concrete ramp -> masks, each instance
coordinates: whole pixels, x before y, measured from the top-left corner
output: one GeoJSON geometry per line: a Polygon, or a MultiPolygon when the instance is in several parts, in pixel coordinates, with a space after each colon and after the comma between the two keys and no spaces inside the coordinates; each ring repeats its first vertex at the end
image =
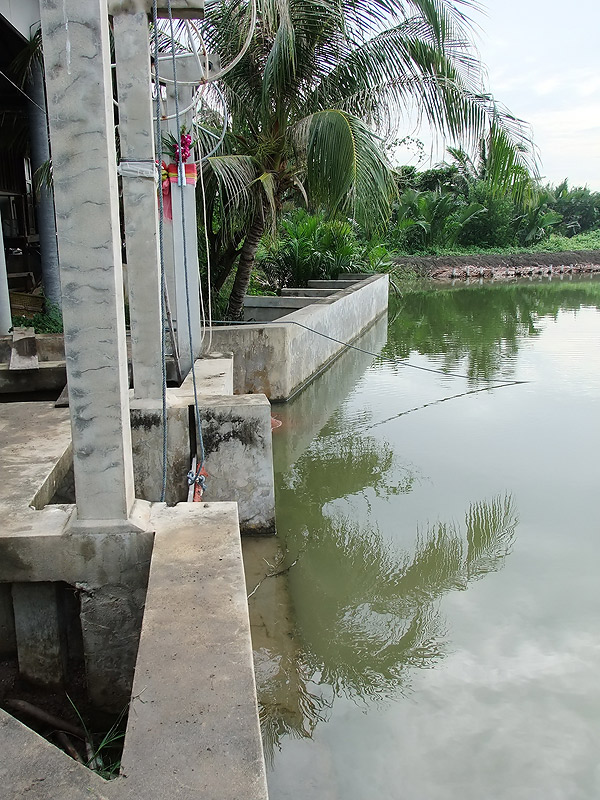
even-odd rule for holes
{"type": "Polygon", "coordinates": [[[200,798],[212,800],[267,800],[267,790],[256,699],[248,613],[236,503],[183,503],[173,508],[154,505],[151,520],[156,533],[122,764],[123,783],[131,788],[133,798],[200,798]]]}

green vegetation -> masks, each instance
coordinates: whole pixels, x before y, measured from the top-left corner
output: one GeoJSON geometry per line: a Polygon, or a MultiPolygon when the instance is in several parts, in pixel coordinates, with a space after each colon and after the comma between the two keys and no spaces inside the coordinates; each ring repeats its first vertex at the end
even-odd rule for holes
{"type": "Polygon", "coordinates": [[[120,771],[126,723],[129,709],[129,704],[123,708],[108,731],[99,734],[95,734],[91,732],[78,708],[71,698],[67,695],[68,700],[80,721],[85,735],[84,747],[86,754],[85,759],[79,759],[83,764],[106,780],[110,780],[118,777],[120,771]]]}
{"type": "Polygon", "coordinates": [[[12,321],[14,327],[33,327],[36,334],[51,333],[63,333],[63,324],[62,315],[59,307],[46,301],[45,307],[44,311],[35,313],[31,317],[23,316],[13,316],[12,321]]]}
{"type": "MultiPolygon", "coordinates": [[[[521,124],[484,91],[481,68],[470,41],[470,24],[463,10],[467,4],[445,0],[303,0],[261,1],[254,37],[245,56],[221,79],[222,95],[207,85],[207,116],[212,118],[215,134],[221,130],[226,107],[227,133],[220,151],[206,160],[203,175],[207,198],[206,219],[199,212],[209,240],[213,294],[218,294],[233,275],[226,314],[229,319],[239,315],[264,234],[273,237],[286,210],[302,206],[326,219],[338,218],[354,227],[359,224],[363,240],[386,231],[398,193],[394,173],[385,155],[385,134],[394,133],[405,110],[414,105],[436,130],[467,146],[486,141],[486,151],[494,152],[487,171],[496,191],[519,195],[525,177],[535,173],[535,159],[521,124]]],[[[228,64],[240,51],[248,24],[248,5],[233,1],[207,6],[202,35],[207,48],[228,64]]],[[[201,151],[208,152],[215,142],[212,136],[198,129],[201,151]]],[[[289,250],[292,237],[283,224],[281,248],[289,250]]],[[[273,251],[271,264],[281,274],[280,256],[273,251]]],[[[317,271],[323,269],[323,258],[314,257],[317,271]]]]}

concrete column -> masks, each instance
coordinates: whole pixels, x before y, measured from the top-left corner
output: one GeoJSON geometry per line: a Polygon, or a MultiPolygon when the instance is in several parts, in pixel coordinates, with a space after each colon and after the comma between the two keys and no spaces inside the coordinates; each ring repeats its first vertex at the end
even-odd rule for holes
{"type": "Polygon", "coordinates": [[[114,35],[117,69],[122,182],[124,203],[134,390],[134,397],[140,399],[160,398],[162,391],[161,334],[162,318],[161,314],[160,255],[158,244],[157,178],[150,81],[149,34],[147,14],[120,14],[114,17],[114,35]],[[133,174],[137,169],[147,171],[145,176],[137,176],[133,174]]]}
{"type": "Polygon", "coordinates": [[[7,273],[4,244],[2,226],[2,219],[0,213],[0,335],[8,334],[9,330],[12,325],[12,319],[11,315],[7,273]]]}
{"type": "MultiPolygon", "coordinates": [[[[171,184],[173,221],[165,226],[171,227],[169,243],[170,247],[165,248],[165,261],[169,274],[168,281],[172,299],[172,308],[177,331],[177,337],[183,374],[187,373],[200,353],[200,343],[202,331],[201,320],[199,271],[195,187],[191,185],[180,186],[171,184]],[[191,351],[188,323],[188,299],[192,339],[191,351]],[[187,265],[187,277],[184,265],[184,239],[187,265]]],[[[187,59],[178,59],[177,64],[177,76],[179,80],[186,81],[200,78],[197,63],[189,63],[187,59]]],[[[177,100],[181,111],[190,105],[192,94],[192,86],[178,86],[177,100]]],[[[176,108],[174,83],[167,85],[167,109],[169,116],[175,114],[176,108]]],[[[160,61],[160,75],[173,80],[173,71],[171,59],[160,61]]],[[[168,120],[168,129],[175,139],[179,138],[176,118],[168,120]]],[[[179,125],[191,128],[191,113],[180,114],[179,125]]]]}
{"type": "MultiPolygon", "coordinates": [[[[40,186],[36,206],[36,214],[40,245],[42,277],[45,296],[52,303],[61,307],[62,303],[56,230],[54,197],[52,187],[40,186]]],[[[31,161],[32,170],[35,172],[42,164],[50,159],[46,98],[42,65],[36,62],[32,66],[32,75],[26,89],[32,101],[28,103],[28,109],[31,161]]]]}
{"type": "Polygon", "coordinates": [[[59,686],[64,682],[64,650],[61,643],[61,632],[55,583],[14,583],[12,589],[19,670],[21,675],[35,684],[49,686],[59,686]]]}
{"type": "Polygon", "coordinates": [[[120,238],[108,19],[106,0],[40,0],[48,101],[63,302],[66,365],[69,387],[78,524],[96,529],[101,522],[117,527],[127,522],[134,500],[120,238]]]}
{"type": "Polygon", "coordinates": [[[13,655],[16,651],[15,625],[11,592],[11,584],[7,583],[0,583],[0,657],[13,655]]]}

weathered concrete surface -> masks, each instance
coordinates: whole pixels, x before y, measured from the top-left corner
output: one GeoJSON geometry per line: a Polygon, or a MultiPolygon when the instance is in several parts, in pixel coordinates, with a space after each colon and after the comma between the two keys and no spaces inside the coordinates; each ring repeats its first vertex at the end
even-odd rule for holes
{"type": "Polygon", "coordinates": [[[36,340],[34,328],[30,327],[28,328],[18,327],[13,329],[12,339],[13,337],[9,367],[10,370],[38,370],[39,362],[36,345],[36,340]]]}
{"type": "Polygon", "coordinates": [[[58,392],[66,383],[67,379],[66,370],[66,365],[64,361],[39,363],[39,369],[24,372],[9,370],[8,364],[0,363],[0,394],[52,391],[58,392]]]}
{"type": "MultiPolygon", "coordinates": [[[[317,289],[331,289],[338,290],[350,288],[355,284],[357,279],[349,277],[345,279],[331,280],[308,280],[308,288],[317,289]]],[[[362,280],[365,276],[361,276],[358,280],[362,280]]]]}
{"type": "Polygon", "coordinates": [[[128,520],[134,500],[134,487],[128,402],[128,385],[121,252],[109,34],[106,0],[41,0],[40,8],[53,166],[56,216],[63,298],[62,306],[73,440],[73,457],[79,522],[128,520]]]}
{"type": "Polygon", "coordinates": [[[266,800],[267,792],[255,693],[249,623],[236,507],[234,503],[183,504],[171,509],[154,506],[151,519],[156,534],[130,712],[122,763],[128,797],[179,800],[197,798],[204,800],[266,800]]]}
{"type": "MultiPolygon", "coordinates": [[[[76,532],[68,525],[75,512],[74,506],[49,506],[37,512],[50,498],[69,466],[70,428],[67,409],[54,409],[53,403],[10,403],[3,405],[0,420],[0,443],[3,457],[0,461],[0,484],[3,488],[0,505],[4,525],[0,535],[0,584],[27,582],[65,582],[79,589],[82,608],[82,630],[88,676],[94,679],[92,696],[99,706],[121,710],[129,697],[145,594],[153,537],[148,531],[150,506],[138,501],[132,513],[133,523],[128,531],[122,526],[99,533],[95,530],[76,532]]],[[[5,613],[0,618],[5,626],[11,624],[5,613]]]]}
{"type": "Polygon", "coordinates": [[[351,342],[388,309],[388,275],[374,275],[337,292],[331,297],[307,306],[272,323],[240,326],[220,326],[213,330],[213,342],[215,349],[234,351],[234,388],[236,393],[263,393],[272,401],[286,400],[298,391],[321,369],[344,350],[344,345],[338,342],[351,342]]]}
{"type": "Polygon", "coordinates": [[[16,653],[16,641],[14,617],[10,584],[0,584],[0,657],[7,655],[12,655],[16,653]]]}
{"type": "Polygon", "coordinates": [[[157,179],[151,94],[148,15],[143,11],[136,13],[116,13],[113,20],[119,103],[119,127],[127,260],[127,265],[135,398],[160,398],[162,389],[161,333],[162,328],[158,233],[157,179]]]}
{"type": "MultiPolygon", "coordinates": [[[[63,334],[36,334],[36,346],[39,362],[64,362],[64,339],[63,334]]],[[[0,336],[0,363],[8,363],[10,359],[12,344],[12,335],[0,336]]]]}
{"type": "Polygon", "coordinates": [[[30,800],[106,800],[109,796],[105,791],[106,787],[113,788],[97,775],[75,761],[27,727],[5,712],[0,709],[0,783],[3,800],[19,800],[24,797],[30,800]]]}
{"type": "Polygon", "coordinates": [[[12,584],[12,591],[19,669],[19,673],[33,683],[50,686],[61,686],[65,678],[66,654],[61,637],[61,628],[55,584],[46,582],[12,584]]]}
{"type": "Polygon", "coordinates": [[[144,604],[146,586],[154,535],[150,532],[129,531],[64,533],[69,518],[61,508],[37,512],[31,511],[24,516],[29,525],[25,532],[0,536],[0,583],[63,581],[77,588],[80,594],[82,631],[85,662],[92,701],[101,708],[119,712],[128,701],[144,604]],[[56,519],[52,514],[61,509],[64,513],[56,519]]]}
{"type": "Polygon", "coordinates": [[[193,370],[194,376],[191,369],[180,386],[169,391],[174,396],[185,400],[190,404],[194,402],[193,383],[195,377],[198,394],[207,395],[233,395],[233,353],[218,353],[212,352],[195,361],[193,370]]]}
{"type": "MultiPolygon", "coordinates": [[[[140,400],[132,398],[130,402],[134,469],[136,496],[152,502],[162,501],[163,465],[163,438],[162,401],[140,400]]],[[[164,501],[170,506],[187,499],[188,489],[187,475],[191,467],[191,435],[190,421],[194,413],[194,396],[192,370],[180,386],[167,389],[167,483],[164,501]]],[[[206,396],[231,396],[233,392],[233,363],[231,355],[214,354],[195,361],[194,368],[198,398],[201,405],[206,396]]],[[[231,495],[214,498],[220,500],[232,500],[237,498],[231,495]]]]}
{"type": "MultiPolygon", "coordinates": [[[[161,501],[163,480],[163,416],[161,400],[132,400],[130,407],[134,471],[136,496],[152,502],[161,501]]],[[[167,479],[165,500],[170,506],[186,499],[188,490],[187,476],[191,463],[190,448],[190,418],[188,406],[179,402],[177,397],[172,395],[172,390],[167,391],[167,479]]]]}
{"type": "Polygon", "coordinates": [[[4,529],[15,530],[24,511],[31,505],[40,508],[51,499],[56,487],[69,469],[71,432],[68,409],[55,409],[52,401],[31,403],[3,403],[0,418],[0,441],[2,456],[0,460],[0,484],[2,491],[0,498],[0,513],[4,529]]]}
{"type": "Polygon", "coordinates": [[[268,800],[255,690],[250,631],[236,507],[234,503],[184,504],[170,510],[160,503],[152,509],[151,524],[156,532],[146,605],[122,763],[123,776],[111,782],[103,781],[7,714],[0,710],[0,783],[3,797],[12,800],[26,796],[32,800],[78,800],[85,798],[107,800],[268,800]]]}
{"type": "Polygon", "coordinates": [[[237,501],[241,533],[275,534],[275,507],[271,421],[271,406],[264,394],[228,397],[202,397],[200,405],[202,432],[208,477],[205,499],[209,501],[237,501]]]}

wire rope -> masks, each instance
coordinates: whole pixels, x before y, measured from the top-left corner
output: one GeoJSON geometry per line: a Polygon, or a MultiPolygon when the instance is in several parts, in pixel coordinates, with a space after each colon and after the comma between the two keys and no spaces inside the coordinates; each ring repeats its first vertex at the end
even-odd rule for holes
{"type": "MultiPolygon", "coordinates": [[[[162,471],[161,502],[165,502],[167,481],[167,386],[166,363],[166,332],[165,328],[166,308],[166,281],[164,251],[164,212],[161,175],[162,165],[161,108],[161,98],[158,59],[158,37],[154,36],[155,47],[154,58],[154,78],[156,94],[156,111],[155,142],[157,165],[159,180],[158,200],[159,206],[159,250],[161,297],[161,359],[162,381],[162,422],[163,426],[162,449],[162,471]]],[[[156,31],[157,24],[157,0],[153,0],[153,24],[156,31]]]]}
{"type": "MultiPolygon", "coordinates": [[[[213,324],[240,325],[254,325],[258,327],[277,324],[286,324],[295,325],[322,337],[342,345],[346,348],[354,350],[392,364],[427,372],[460,379],[472,380],[471,376],[423,366],[410,363],[404,360],[386,357],[331,336],[294,320],[277,319],[271,321],[258,323],[253,321],[223,320],[218,320],[213,324]]],[[[529,383],[529,381],[513,381],[497,384],[502,386],[507,385],[513,385],[529,383]]]]}

